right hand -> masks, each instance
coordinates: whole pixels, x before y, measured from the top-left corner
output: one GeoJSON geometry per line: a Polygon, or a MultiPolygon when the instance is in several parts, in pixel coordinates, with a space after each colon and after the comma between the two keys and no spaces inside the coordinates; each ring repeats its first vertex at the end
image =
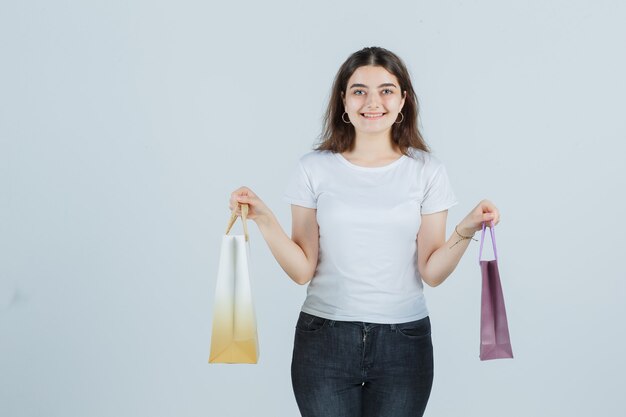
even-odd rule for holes
{"type": "Polygon", "coordinates": [[[252,220],[258,223],[259,220],[263,220],[269,218],[271,214],[270,210],[260,198],[250,189],[248,187],[242,186],[231,193],[229,208],[231,211],[236,210],[237,216],[241,216],[241,209],[238,203],[244,203],[248,204],[248,213],[247,218],[252,220]]]}

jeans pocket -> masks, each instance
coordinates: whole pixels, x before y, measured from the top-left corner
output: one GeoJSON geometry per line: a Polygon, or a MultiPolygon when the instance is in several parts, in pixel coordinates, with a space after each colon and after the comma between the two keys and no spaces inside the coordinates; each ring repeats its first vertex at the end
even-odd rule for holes
{"type": "Polygon", "coordinates": [[[430,320],[428,316],[422,319],[410,322],[396,324],[396,328],[399,333],[407,337],[412,338],[422,338],[427,337],[431,335],[431,329],[430,320]]]}
{"type": "Polygon", "coordinates": [[[310,333],[316,332],[324,328],[327,322],[327,319],[313,315],[301,311],[298,320],[296,324],[296,329],[302,332],[310,333]]]}

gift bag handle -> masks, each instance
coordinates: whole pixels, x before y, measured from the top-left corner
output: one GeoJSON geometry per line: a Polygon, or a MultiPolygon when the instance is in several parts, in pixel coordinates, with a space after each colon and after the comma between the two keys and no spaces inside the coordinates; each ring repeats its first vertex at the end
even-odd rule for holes
{"type": "MultiPolygon", "coordinates": [[[[494,230],[493,220],[490,222],[491,226],[489,227],[491,235],[492,245],[495,258],[496,262],[497,260],[497,254],[495,237],[494,230]]],[[[486,222],[482,222],[482,230],[480,247],[479,254],[479,259],[478,257],[479,265],[481,260],[483,247],[484,238],[485,234],[486,222]]]]}
{"type": "MultiPolygon", "coordinates": [[[[238,203],[238,206],[241,206],[241,214],[244,232],[245,237],[245,241],[249,240],[247,225],[247,216],[249,207],[247,203],[238,203]]],[[[225,234],[227,235],[234,224],[238,216],[235,209],[231,213],[231,215],[227,227],[225,234]]]]}

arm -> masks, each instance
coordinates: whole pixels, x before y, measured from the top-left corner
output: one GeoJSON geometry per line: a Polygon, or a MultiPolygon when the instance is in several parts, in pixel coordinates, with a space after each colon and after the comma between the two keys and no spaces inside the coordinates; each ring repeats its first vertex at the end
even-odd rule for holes
{"type": "Polygon", "coordinates": [[[249,205],[248,218],[255,221],[275,258],[281,267],[294,282],[303,285],[311,280],[317,266],[319,243],[319,229],[315,209],[292,205],[292,239],[287,236],[271,210],[252,190],[245,186],[239,188],[232,193],[229,206],[230,210],[235,210],[237,215],[241,215],[241,210],[238,203],[245,203],[249,205]]]}
{"type": "Polygon", "coordinates": [[[292,204],[292,239],[287,236],[273,214],[267,217],[257,220],[257,224],[275,258],[282,268],[293,281],[301,285],[308,283],[313,277],[317,265],[319,246],[319,228],[316,217],[316,209],[306,208],[292,204]]]}
{"type": "MultiPolygon", "coordinates": [[[[453,231],[449,239],[445,241],[447,210],[435,213],[422,215],[420,229],[417,236],[418,258],[418,269],[423,279],[429,286],[434,287],[439,285],[453,272],[467,248],[471,239],[462,239],[453,231]]],[[[466,217],[457,227],[458,232],[464,236],[472,236],[477,231],[482,229],[482,221],[488,222],[493,221],[494,226],[499,223],[499,212],[495,206],[487,200],[482,200],[466,217]]]]}
{"type": "Polygon", "coordinates": [[[432,287],[438,286],[453,272],[465,251],[469,245],[470,239],[466,239],[462,240],[455,245],[458,237],[454,231],[446,243],[445,239],[446,223],[448,210],[421,216],[421,226],[417,237],[418,259],[418,269],[425,283],[432,287]]]}

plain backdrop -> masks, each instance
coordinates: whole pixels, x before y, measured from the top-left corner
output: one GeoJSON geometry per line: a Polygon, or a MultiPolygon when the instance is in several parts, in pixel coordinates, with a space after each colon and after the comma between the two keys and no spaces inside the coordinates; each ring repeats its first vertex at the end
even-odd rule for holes
{"type": "MultiPolygon", "coordinates": [[[[426,416],[623,416],[625,319],[624,226],[625,150],[626,3],[619,1],[347,1],[38,1],[3,1],[0,11],[0,415],[9,417],[134,416],[289,417],[299,415],[291,387],[290,368],[294,326],[307,289],[292,282],[274,259],[256,225],[250,222],[251,274],[261,351],[258,365],[211,365],[207,364],[219,248],[229,215],[229,193],[245,184],[269,205],[289,235],[291,227],[290,208],[280,198],[298,158],[316,144],[333,77],[344,59],[364,46],[382,46],[400,55],[409,68],[421,107],[420,124],[428,144],[445,164],[460,204],[449,210],[447,235],[483,197],[495,203],[503,217],[494,231],[515,359],[479,361],[480,274],[477,242],[472,242],[456,270],[440,287],[425,289],[433,330],[435,380],[426,416]]],[[[489,237],[483,259],[493,259],[489,237]]],[[[239,221],[232,233],[242,233],[239,221]]]]}

